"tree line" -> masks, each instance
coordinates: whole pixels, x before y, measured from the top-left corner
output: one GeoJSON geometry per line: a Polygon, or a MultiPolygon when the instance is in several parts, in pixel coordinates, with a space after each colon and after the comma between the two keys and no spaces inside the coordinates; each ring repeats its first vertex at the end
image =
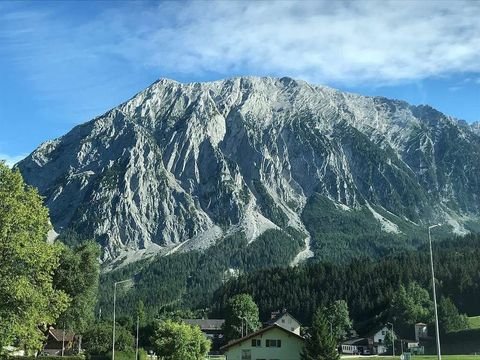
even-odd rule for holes
{"type": "MultiPolygon", "coordinates": [[[[415,282],[421,287],[430,291],[431,287],[431,279],[428,248],[422,247],[416,251],[407,251],[376,261],[368,259],[356,259],[345,265],[326,263],[312,263],[292,268],[273,268],[242,275],[235,279],[231,279],[215,292],[211,311],[214,316],[221,316],[229,299],[236,294],[243,293],[251,294],[258,305],[261,317],[267,317],[272,310],[286,308],[298,319],[305,324],[309,324],[316,309],[338,299],[343,299],[348,303],[351,315],[357,326],[367,328],[374,323],[382,322],[387,318],[395,295],[403,286],[407,288],[410,283],[415,282]]],[[[438,296],[450,300],[462,314],[476,315],[480,313],[478,302],[480,296],[480,235],[471,234],[461,238],[456,238],[437,244],[434,253],[436,277],[438,284],[438,296]]]]}

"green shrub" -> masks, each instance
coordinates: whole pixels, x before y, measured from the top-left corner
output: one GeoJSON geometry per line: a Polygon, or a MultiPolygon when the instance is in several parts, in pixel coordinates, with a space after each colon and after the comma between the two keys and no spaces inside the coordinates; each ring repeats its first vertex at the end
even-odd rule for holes
{"type": "MultiPolygon", "coordinates": [[[[57,360],[60,358],[63,360],[85,360],[85,356],[81,355],[77,355],[73,356],[65,356],[61,357],[57,356],[40,356],[36,358],[37,357],[31,356],[8,356],[4,359],[12,360],[34,360],[38,359],[45,360],[57,360]]],[[[0,354],[0,359],[2,359],[1,356],[0,354]]]]}
{"type": "MultiPolygon", "coordinates": [[[[115,354],[115,359],[118,360],[135,360],[135,350],[127,350],[125,351],[116,351],[115,354]]],[[[111,353],[110,351],[108,354],[104,355],[87,355],[87,360],[109,360],[112,358],[111,353]]],[[[139,360],[147,360],[147,352],[143,349],[139,349],[139,360]]]]}

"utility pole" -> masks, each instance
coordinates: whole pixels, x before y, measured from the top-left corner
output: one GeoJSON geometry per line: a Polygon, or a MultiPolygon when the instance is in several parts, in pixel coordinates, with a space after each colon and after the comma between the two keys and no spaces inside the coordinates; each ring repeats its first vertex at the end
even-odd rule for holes
{"type": "Polygon", "coordinates": [[[436,329],[436,336],[437,356],[438,360],[441,360],[441,351],[440,342],[439,327],[438,314],[436,294],[435,276],[434,271],[433,256],[431,236],[431,229],[435,228],[436,227],[441,226],[441,224],[437,224],[428,227],[428,234],[430,254],[431,269],[432,281],[433,296],[434,304],[435,319],[436,329]]]}
{"type": "Polygon", "coordinates": [[[64,355],[65,343],[65,321],[63,324],[62,341],[62,346],[61,357],[65,356],[64,355]]]}

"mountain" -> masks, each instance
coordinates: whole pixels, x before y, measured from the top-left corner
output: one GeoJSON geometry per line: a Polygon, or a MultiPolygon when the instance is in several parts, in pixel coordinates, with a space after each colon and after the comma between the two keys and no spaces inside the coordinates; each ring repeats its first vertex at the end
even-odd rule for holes
{"type": "Polygon", "coordinates": [[[480,136],[480,121],[479,123],[478,121],[473,123],[472,122],[471,127],[473,131],[474,132],[478,135],[480,136]]]}
{"type": "Polygon", "coordinates": [[[242,77],[213,82],[183,84],[163,78],[126,102],[87,123],[78,126],[62,137],[44,143],[17,166],[28,183],[36,187],[45,198],[55,230],[61,234],[76,234],[75,240],[94,236],[103,247],[103,262],[125,263],[155,254],[181,253],[218,247],[224,240],[242,236],[243,245],[263,254],[274,241],[280,254],[286,248],[281,261],[294,264],[313,256],[320,259],[345,259],[362,255],[377,256],[396,248],[416,247],[428,223],[445,223],[441,231],[462,234],[480,229],[480,138],[478,127],[468,126],[428,106],[414,106],[402,101],[351,94],[289,78],[242,77]],[[260,239],[263,245],[254,245],[260,239]]]}

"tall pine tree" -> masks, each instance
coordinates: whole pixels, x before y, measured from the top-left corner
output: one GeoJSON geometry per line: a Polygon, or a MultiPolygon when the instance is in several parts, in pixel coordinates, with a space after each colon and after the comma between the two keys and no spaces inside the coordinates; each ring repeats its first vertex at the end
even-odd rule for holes
{"type": "Polygon", "coordinates": [[[337,350],[337,344],[334,336],[330,331],[330,325],[323,310],[319,308],[315,313],[312,322],[312,326],[306,338],[304,349],[301,355],[301,360],[338,360],[340,356],[337,350]]]}

